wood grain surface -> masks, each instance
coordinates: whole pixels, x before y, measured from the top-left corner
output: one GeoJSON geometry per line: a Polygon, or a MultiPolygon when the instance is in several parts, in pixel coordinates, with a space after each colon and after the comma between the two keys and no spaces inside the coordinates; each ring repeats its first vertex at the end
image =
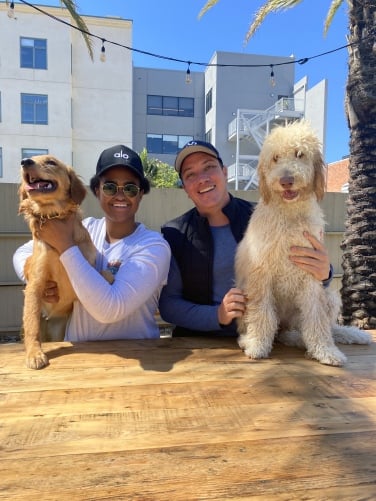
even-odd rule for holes
{"type": "Polygon", "coordinates": [[[0,344],[0,500],[140,500],[144,501],[243,500],[376,500],[376,343],[366,346],[341,346],[349,360],[343,368],[328,367],[305,358],[302,351],[276,344],[269,360],[249,361],[240,350],[235,339],[168,338],[158,340],[91,343],[45,343],[51,365],[42,370],[35,371],[25,368],[23,344],[0,344]]]}

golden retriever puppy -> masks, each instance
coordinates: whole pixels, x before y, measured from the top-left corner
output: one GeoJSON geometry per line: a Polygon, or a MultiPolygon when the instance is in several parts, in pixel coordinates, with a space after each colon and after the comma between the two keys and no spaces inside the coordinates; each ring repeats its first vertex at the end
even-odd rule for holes
{"type": "Polygon", "coordinates": [[[251,218],[244,237],[238,247],[235,260],[236,284],[249,296],[245,314],[238,322],[239,344],[247,356],[253,359],[266,358],[270,353],[276,334],[284,344],[306,347],[308,357],[313,358],[324,364],[340,366],[346,361],[346,357],[333,342],[367,344],[371,342],[371,337],[365,332],[353,327],[341,327],[336,322],[340,306],[339,296],[327,288],[310,274],[299,268],[289,259],[291,246],[310,246],[303,234],[306,230],[322,242],[324,234],[324,216],[318,202],[324,196],[325,182],[325,167],[318,138],[306,122],[302,121],[274,129],[266,139],[260,154],[258,168],[260,200],[251,218]]]}
{"type": "Polygon", "coordinates": [[[79,206],[86,195],[86,188],[72,168],[51,155],[42,155],[21,160],[21,171],[22,179],[19,189],[20,200],[19,213],[23,214],[29,225],[34,243],[32,255],[27,259],[24,270],[27,283],[25,290],[23,317],[24,340],[26,352],[26,364],[29,368],[38,369],[48,365],[48,359],[41,347],[40,326],[42,312],[46,317],[61,317],[64,323],[67,316],[71,312],[73,303],[76,297],[69,279],[56,251],[38,238],[38,231],[47,219],[57,218],[62,219],[71,214],[75,214],[75,241],[88,261],[94,266],[96,258],[96,250],[87,231],[82,224],[82,218],[79,206]],[[46,283],[51,280],[57,282],[59,295],[59,301],[55,303],[48,303],[43,300],[46,283]]]}

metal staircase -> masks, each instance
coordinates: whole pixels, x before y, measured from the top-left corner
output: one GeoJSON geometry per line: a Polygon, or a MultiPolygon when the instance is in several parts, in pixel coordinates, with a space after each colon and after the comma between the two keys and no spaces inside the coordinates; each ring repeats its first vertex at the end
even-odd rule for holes
{"type": "Polygon", "coordinates": [[[238,109],[235,119],[231,121],[228,127],[228,141],[236,143],[235,163],[228,167],[228,183],[234,186],[235,190],[242,189],[246,190],[250,189],[254,189],[258,188],[257,167],[259,154],[264,140],[266,136],[274,125],[279,124],[283,124],[300,119],[304,116],[304,102],[295,98],[282,97],[267,110],[254,110],[238,109]]]}

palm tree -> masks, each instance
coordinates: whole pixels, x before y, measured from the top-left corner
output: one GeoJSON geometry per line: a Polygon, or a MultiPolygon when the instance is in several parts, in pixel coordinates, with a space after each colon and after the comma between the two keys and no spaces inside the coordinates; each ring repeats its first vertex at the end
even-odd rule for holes
{"type": "MultiPolygon", "coordinates": [[[[349,190],[344,238],[341,245],[343,252],[343,273],[341,293],[343,306],[340,322],[368,329],[376,329],[376,95],[375,88],[376,48],[375,34],[376,4],[375,0],[346,0],[348,7],[349,29],[348,39],[349,47],[348,72],[345,101],[345,108],[350,134],[350,165],[349,190]]],[[[293,7],[299,4],[302,0],[267,0],[257,12],[246,36],[246,42],[252,36],[268,14],[293,7]]],[[[325,23],[325,33],[329,27],[333,17],[345,0],[331,0],[325,23]]],[[[209,0],[201,10],[199,17],[216,4],[219,0],[209,0]]]]}

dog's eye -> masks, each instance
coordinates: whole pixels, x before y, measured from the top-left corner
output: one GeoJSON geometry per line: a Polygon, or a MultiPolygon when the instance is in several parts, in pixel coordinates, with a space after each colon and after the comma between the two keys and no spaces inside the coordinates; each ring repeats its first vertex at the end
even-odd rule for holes
{"type": "Polygon", "coordinates": [[[46,163],[49,165],[53,166],[57,166],[57,164],[54,160],[50,160],[46,163]]]}
{"type": "Polygon", "coordinates": [[[273,161],[276,162],[278,161],[279,157],[278,155],[273,155],[273,161]]]}
{"type": "Polygon", "coordinates": [[[298,150],[295,152],[296,159],[297,158],[302,158],[304,155],[302,151],[298,150]]]}

